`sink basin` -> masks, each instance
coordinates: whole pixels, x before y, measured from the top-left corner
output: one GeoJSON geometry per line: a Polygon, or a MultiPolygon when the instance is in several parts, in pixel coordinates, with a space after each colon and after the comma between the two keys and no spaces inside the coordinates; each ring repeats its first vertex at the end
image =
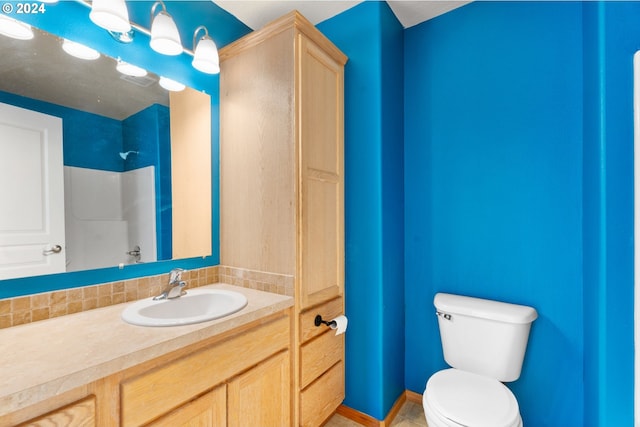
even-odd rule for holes
{"type": "Polygon", "coordinates": [[[247,298],[239,292],[219,289],[196,289],[187,290],[187,294],[174,299],[156,301],[151,298],[138,301],[128,306],[122,313],[122,319],[128,323],[143,326],[174,326],[198,323],[220,318],[237,312],[247,305],[247,298]]]}

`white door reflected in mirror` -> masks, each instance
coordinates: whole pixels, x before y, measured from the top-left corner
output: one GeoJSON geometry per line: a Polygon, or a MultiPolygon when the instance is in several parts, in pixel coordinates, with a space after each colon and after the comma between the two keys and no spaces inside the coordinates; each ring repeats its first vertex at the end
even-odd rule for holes
{"type": "Polygon", "coordinates": [[[65,271],[65,225],[64,221],[62,141],[62,120],[56,117],[0,103],[0,182],[0,197],[3,201],[3,207],[0,213],[0,280],[34,275],[49,274],[65,271]]]}

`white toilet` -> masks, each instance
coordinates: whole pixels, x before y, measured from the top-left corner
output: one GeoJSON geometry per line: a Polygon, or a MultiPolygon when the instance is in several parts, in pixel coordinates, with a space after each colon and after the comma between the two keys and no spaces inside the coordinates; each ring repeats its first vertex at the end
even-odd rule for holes
{"type": "Polygon", "coordinates": [[[526,349],[531,323],[537,318],[537,311],[531,307],[450,294],[438,293],[434,299],[445,361],[453,368],[438,371],[428,379],[423,397],[424,412],[429,427],[522,427],[522,422],[517,401],[514,395],[502,382],[511,382],[519,378],[526,349]]]}

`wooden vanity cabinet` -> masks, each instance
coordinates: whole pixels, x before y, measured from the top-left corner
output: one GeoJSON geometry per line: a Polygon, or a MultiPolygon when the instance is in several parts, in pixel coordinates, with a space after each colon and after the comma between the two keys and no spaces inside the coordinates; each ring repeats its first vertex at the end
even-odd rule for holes
{"type": "Polygon", "coordinates": [[[290,419],[289,362],[290,316],[279,315],[267,323],[255,326],[209,346],[189,352],[178,358],[162,364],[150,362],[126,373],[120,384],[120,409],[122,426],[176,426],[180,425],[199,426],[225,426],[236,418],[241,410],[245,415],[264,421],[263,426],[276,426],[287,425],[290,419]],[[269,417],[264,416],[265,408],[271,406],[269,417]],[[273,401],[278,401],[278,406],[272,405],[273,401]]]}
{"type": "Polygon", "coordinates": [[[343,79],[346,56],[298,12],[292,12],[220,50],[220,172],[221,265],[292,276],[294,280],[295,322],[292,351],[294,368],[294,425],[320,426],[344,400],[344,339],[324,325],[314,326],[315,315],[320,314],[327,320],[344,313],[344,238],[343,79]],[[312,393],[318,398],[313,402],[308,398],[312,393]]]}
{"type": "Polygon", "coordinates": [[[218,386],[203,395],[192,400],[145,426],[152,427],[239,427],[253,426],[276,427],[286,426],[290,424],[290,374],[289,351],[284,351],[273,356],[250,369],[218,386]]]}
{"type": "Polygon", "coordinates": [[[0,426],[41,427],[118,427],[162,427],[244,427],[249,426],[280,427],[289,425],[292,416],[291,399],[291,365],[290,360],[291,308],[239,328],[186,347],[117,373],[58,397],[0,418],[0,426]],[[46,415],[34,417],[37,411],[46,415]]]}

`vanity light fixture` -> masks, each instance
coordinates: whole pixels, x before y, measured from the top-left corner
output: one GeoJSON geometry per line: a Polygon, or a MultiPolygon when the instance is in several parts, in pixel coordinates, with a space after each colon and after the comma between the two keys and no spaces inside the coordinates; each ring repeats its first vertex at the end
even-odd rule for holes
{"type": "Polygon", "coordinates": [[[166,8],[163,2],[159,0],[151,7],[151,34],[150,47],[155,51],[159,53],[172,56],[181,54],[183,50],[179,33],[176,24],[171,15],[167,13],[166,8]],[[156,15],[155,13],[158,6],[161,6],[162,10],[156,15]]]}
{"type": "Polygon", "coordinates": [[[34,34],[32,29],[30,25],[10,17],[4,14],[0,14],[0,34],[16,39],[23,40],[29,40],[33,38],[34,34]]]}
{"type": "Polygon", "coordinates": [[[216,74],[220,72],[218,51],[215,43],[209,35],[206,26],[200,26],[196,28],[193,37],[193,43],[194,55],[192,63],[193,67],[202,72],[210,74],[216,74]],[[202,30],[205,33],[198,39],[198,33],[202,30]]]}
{"type": "Polygon", "coordinates": [[[135,77],[143,77],[147,75],[147,71],[142,68],[118,59],[116,67],[117,71],[125,75],[135,77]]]}
{"type": "Polygon", "coordinates": [[[129,16],[125,0],[76,0],[81,4],[91,9],[90,16],[91,20],[99,26],[106,29],[115,40],[122,43],[132,43],[136,31],[150,37],[150,47],[160,54],[173,56],[185,53],[193,57],[192,66],[198,71],[209,74],[216,74],[220,72],[218,49],[207,28],[202,25],[197,27],[193,35],[193,50],[183,47],[177,25],[173,18],[168,12],[164,0],[155,0],[150,10],[150,21],[151,25],[149,29],[129,20],[129,16]]]}
{"type": "Polygon", "coordinates": [[[109,31],[120,33],[128,33],[131,29],[131,25],[129,21],[129,16],[125,0],[92,0],[91,11],[89,15],[90,19],[97,25],[109,31]]]}
{"type": "Polygon", "coordinates": [[[62,46],[63,50],[69,54],[77,58],[85,60],[94,60],[100,57],[100,53],[97,51],[82,44],[64,39],[62,46]]]}
{"type": "Polygon", "coordinates": [[[181,83],[171,79],[164,77],[161,76],[159,80],[159,85],[165,89],[169,91],[173,91],[177,92],[181,91],[185,89],[185,85],[181,83]]]}

